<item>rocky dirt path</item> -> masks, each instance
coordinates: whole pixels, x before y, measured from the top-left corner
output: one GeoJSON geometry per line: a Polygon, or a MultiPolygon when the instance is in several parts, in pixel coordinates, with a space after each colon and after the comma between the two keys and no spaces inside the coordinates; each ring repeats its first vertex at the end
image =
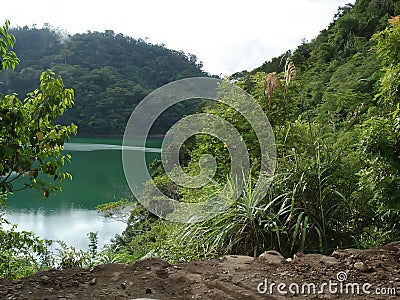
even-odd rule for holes
{"type": "Polygon", "coordinates": [[[296,256],[289,262],[274,251],[267,252],[255,259],[245,256],[227,256],[219,259],[205,260],[183,264],[173,265],[158,259],[143,260],[129,266],[114,264],[107,264],[96,267],[92,270],[79,269],[55,270],[42,271],[21,280],[12,281],[0,279],[0,299],[138,299],[291,299],[400,299],[400,241],[382,247],[368,250],[358,250],[352,249],[336,251],[330,256],[313,254],[296,256]]]}

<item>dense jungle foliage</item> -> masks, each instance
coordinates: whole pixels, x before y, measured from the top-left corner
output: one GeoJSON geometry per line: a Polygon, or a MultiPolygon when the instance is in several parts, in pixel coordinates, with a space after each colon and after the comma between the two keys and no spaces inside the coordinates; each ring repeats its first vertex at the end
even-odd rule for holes
{"type": "MultiPolygon", "coordinates": [[[[267,249],[276,249],[288,257],[299,251],[329,253],[338,248],[354,247],[365,248],[381,245],[399,239],[400,233],[400,2],[392,0],[357,0],[355,4],[340,7],[331,24],[311,41],[304,41],[294,52],[289,51],[253,70],[236,73],[226,79],[240,86],[253,96],[266,113],[273,127],[277,146],[277,165],[271,186],[265,198],[259,200],[253,193],[258,174],[259,148],[257,138],[244,118],[236,112],[221,104],[203,107],[203,111],[218,115],[234,125],[243,136],[254,164],[241,195],[225,212],[208,221],[188,225],[168,222],[153,215],[136,202],[126,199],[98,207],[100,215],[128,222],[126,230],[101,250],[97,250],[95,233],[90,235],[91,246],[89,252],[83,253],[60,243],[58,261],[50,261],[46,241],[39,241],[28,235],[17,237],[15,231],[1,229],[3,245],[10,245],[11,239],[23,241],[24,249],[33,249],[36,254],[25,260],[15,255],[16,249],[5,252],[13,263],[2,266],[2,276],[18,277],[38,269],[51,266],[66,267],[77,265],[89,266],[103,262],[131,263],[139,258],[158,257],[174,263],[229,254],[258,255],[267,249]]],[[[185,143],[181,158],[188,174],[198,173],[198,158],[207,152],[217,158],[218,168],[214,183],[194,191],[174,184],[163,171],[159,161],[152,164],[154,181],[165,194],[175,199],[191,202],[206,198],[220,190],[225,183],[230,164],[229,154],[223,143],[208,135],[199,135],[185,143]]],[[[65,54],[63,63],[54,67],[83,68],[68,63],[70,54],[65,54]]],[[[72,74],[64,73],[67,81],[72,74]]]]}
{"type": "MultiPolygon", "coordinates": [[[[206,222],[184,226],[157,219],[138,205],[130,217],[126,231],[114,241],[120,253],[130,254],[134,259],[149,256],[155,256],[174,261],[184,261],[200,258],[218,256],[226,253],[256,255],[268,249],[277,249],[287,256],[299,251],[330,253],[336,248],[355,247],[365,248],[381,245],[398,239],[400,235],[400,122],[399,116],[400,52],[400,2],[388,0],[357,1],[354,5],[340,7],[331,24],[311,41],[304,41],[294,52],[289,51],[253,70],[236,73],[227,79],[246,90],[256,99],[267,115],[275,133],[278,157],[274,179],[266,197],[259,202],[253,194],[258,174],[259,148],[257,138],[249,125],[241,115],[221,104],[216,107],[205,107],[203,111],[219,115],[235,126],[243,136],[253,161],[253,169],[241,196],[226,212],[206,222]]],[[[198,157],[207,152],[217,158],[218,168],[214,184],[195,191],[174,184],[162,170],[159,162],[153,164],[154,180],[165,194],[175,199],[191,202],[213,195],[224,186],[230,166],[229,154],[223,143],[208,135],[200,135],[184,145],[182,159],[188,174],[198,174],[198,157]]]]}
{"type": "MultiPolygon", "coordinates": [[[[10,32],[16,39],[14,50],[21,61],[14,71],[3,72],[0,76],[0,92],[9,94],[15,92],[24,96],[27,92],[34,90],[38,83],[40,74],[47,69],[51,69],[58,75],[64,77],[65,85],[75,89],[75,105],[58,119],[60,123],[65,124],[73,122],[79,127],[79,134],[122,135],[128,118],[138,103],[153,90],[167,83],[183,78],[209,75],[201,70],[202,64],[195,55],[168,49],[163,45],[157,45],[149,43],[141,39],[136,39],[108,30],[102,33],[98,32],[71,35],[47,25],[40,29],[24,27],[11,29],[10,32]]],[[[187,103],[187,105],[179,105],[167,111],[155,125],[153,133],[160,133],[177,121],[184,114],[188,114],[194,111],[196,107],[187,103]]]]}

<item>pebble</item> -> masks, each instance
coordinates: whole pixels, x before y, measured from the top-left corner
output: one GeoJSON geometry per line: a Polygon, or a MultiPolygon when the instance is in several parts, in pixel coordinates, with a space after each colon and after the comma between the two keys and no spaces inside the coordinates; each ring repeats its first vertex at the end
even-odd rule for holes
{"type": "Polygon", "coordinates": [[[334,257],[322,255],[320,259],[320,260],[323,264],[330,265],[334,265],[338,263],[338,260],[334,257]]]}
{"type": "Polygon", "coordinates": [[[346,255],[346,253],[342,250],[337,250],[333,252],[331,256],[338,259],[344,258],[346,255]]]}
{"type": "Polygon", "coordinates": [[[260,259],[265,260],[270,264],[280,264],[287,261],[285,259],[278,251],[274,250],[269,250],[271,251],[266,251],[259,256],[260,259]]]}
{"type": "Polygon", "coordinates": [[[365,268],[365,266],[363,262],[356,262],[355,264],[354,262],[354,266],[353,264],[354,268],[355,268],[359,270],[364,270],[365,268]]]}

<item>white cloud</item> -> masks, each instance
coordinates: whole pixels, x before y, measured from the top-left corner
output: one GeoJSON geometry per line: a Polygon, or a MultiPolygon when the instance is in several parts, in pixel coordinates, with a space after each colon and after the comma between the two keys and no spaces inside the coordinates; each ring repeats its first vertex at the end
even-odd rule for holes
{"type": "Polygon", "coordinates": [[[71,33],[91,31],[102,31],[109,29],[137,38],[148,37],[150,42],[165,45],[170,48],[195,54],[204,64],[204,70],[214,74],[228,74],[245,69],[255,68],[267,60],[299,45],[302,38],[311,39],[329,25],[338,7],[349,2],[348,0],[283,0],[279,1],[263,0],[234,1],[222,0],[185,1],[179,0],[163,0],[131,1],[115,0],[107,2],[71,0],[67,2],[54,0],[28,1],[17,0],[3,3],[0,15],[0,22],[4,19],[10,19],[14,26],[20,26],[36,24],[40,27],[45,23],[64,29],[71,33]]]}

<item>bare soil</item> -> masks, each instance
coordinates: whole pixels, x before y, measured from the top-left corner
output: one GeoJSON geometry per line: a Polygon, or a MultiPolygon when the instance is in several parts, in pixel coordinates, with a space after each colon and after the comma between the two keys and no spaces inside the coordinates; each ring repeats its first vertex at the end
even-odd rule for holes
{"type": "Polygon", "coordinates": [[[283,259],[277,252],[271,251],[256,259],[246,256],[226,256],[218,259],[204,260],[189,263],[173,265],[158,259],[141,260],[132,265],[108,264],[98,266],[91,270],[76,268],[71,269],[42,271],[21,280],[11,281],[0,278],[0,299],[152,299],[291,299],[395,299],[400,298],[400,241],[382,247],[366,250],[349,249],[335,251],[330,257],[317,254],[297,255],[290,261],[283,259]],[[314,292],[312,284],[316,288],[314,292]]]}

